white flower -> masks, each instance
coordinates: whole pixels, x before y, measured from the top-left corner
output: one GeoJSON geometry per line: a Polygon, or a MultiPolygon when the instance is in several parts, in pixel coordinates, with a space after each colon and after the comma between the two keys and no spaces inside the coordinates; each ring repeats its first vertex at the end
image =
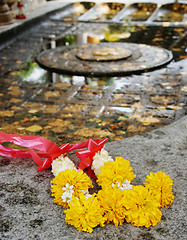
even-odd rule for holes
{"type": "Polygon", "coordinates": [[[113,183],[112,184],[112,188],[118,187],[122,192],[123,190],[128,189],[129,190],[133,188],[133,185],[130,184],[130,181],[126,180],[127,181],[123,181],[121,185],[119,182],[113,183]]]}
{"type": "Polygon", "coordinates": [[[72,169],[76,170],[76,168],[74,164],[68,157],[65,157],[62,155],[60,156],[54,160],[53,159],[52,166],[52,172],[54,176],[57,176],[59,172],[63,171],[67,169],[74,170],[72,169]]]}
{"type": "Polygon", "coordinates": [[[62,189],[64,192],[61,197],[63,200],[63,202],[66,202],[68,203],[72,200],[73,192],[74,194],[73,185],[69,185],[69,183],[66,183],[66,187],[62,188],[62,189]]]}
{"type": "Polygon", "coordinates": [[[85,196],[86,200],[90,197],[93,197],[91,196],[93,195],[89,194],[88,189],[86,190],[82,190],[85,196]]]}
{"type": "Polygon", "coordinates": [[[103,148],[102,147],[101,151],[97,152],[93,158],[92,166],[91,167],[95,174],[97,176],[100,171],[101,173],[100,168],[100,167],[104,165],[104,163],[110,161],[114,161],[112,157],[110,156],[109,155],[107,151],[103,148]]]}

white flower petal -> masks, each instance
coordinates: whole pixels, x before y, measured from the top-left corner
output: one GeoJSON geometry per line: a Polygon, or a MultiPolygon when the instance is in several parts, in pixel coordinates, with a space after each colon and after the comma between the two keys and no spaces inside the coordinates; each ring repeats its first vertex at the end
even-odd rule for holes
{"type": "Polygon", "coordinates": [[[104,165],[104,163],[110,161],[114,161],[112,157],[110,156],[109,155],[107,151],[103,148],[102,148],[100,152],[99,150],[98,154],[97,152],[93,158],[92,166],[91,167],[95,174],[97,176],[100,171],[101,173],[100,168],[100,167],[104,165]]]}
{"type": "Polygon", "coordinates": [[[60,156],[54,160],[53,159],[52,166],[52,174],[53,172],[54,176],[57,176],[59,172],[63,171],[67,169],[74,170],[72,169],[76,170],[76,168],[74,164],[68,157],[65,157],[62,155],[60,156]]]}

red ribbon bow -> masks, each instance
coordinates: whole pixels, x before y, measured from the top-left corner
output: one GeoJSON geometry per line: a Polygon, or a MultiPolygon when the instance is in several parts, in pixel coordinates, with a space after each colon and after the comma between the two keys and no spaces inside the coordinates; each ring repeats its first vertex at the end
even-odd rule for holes
{"type": "Polygon", "coordinates": [[[97,152],[101,150],[108,138],[103,139],[99,140],[94,140],[91,138],[86,142],[79,143],[75,144],[68,144],[70,143],[63,144],[59,147],[51,141],[41,137],[37,136],[28,136],[13,134],[8,134],[0,132],[0,143],[6,142],[10,142],[20,146],[29,148],[29,151],[25,151],[6,147],[0,144],[0,156],[3,156],[19,158],[27,158],[31,157],[38,166],[37,172],[50,168],[53,160],[59,156],[63,154],[64,155],[69,152],[78,149],[84,148],[86,149],[75,152],[80,159],[79,167],[77,168],[83,170],[88,168],[88,173],[91,177],[95,177],[91,168],[93,157],[97,152]],[[40,152],[35,152],[34,149],[38,150],[40,152]],[[45,158],[43,160],[40,158],[45,158]]]}

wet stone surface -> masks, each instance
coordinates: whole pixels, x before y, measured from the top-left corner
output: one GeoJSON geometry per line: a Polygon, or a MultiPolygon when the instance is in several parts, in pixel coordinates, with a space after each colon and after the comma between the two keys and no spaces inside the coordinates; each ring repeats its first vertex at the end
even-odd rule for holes
{"type": "Polygon", "coordinates": [[[170,52],[165,49],[141,44],[125,43],[100,43],[96,45],[94,44],[87,44],[75,45],[68,47],[61,47],[45,51],[40,54],[36,59],[38,64],[43,68],[50,71],[63,74],[83,76],[94,77],[100,77],[123,76],[131,74],[135,74],[152,70],[167,64],[171,61],[173,57],[171,52],[170,52]]]}

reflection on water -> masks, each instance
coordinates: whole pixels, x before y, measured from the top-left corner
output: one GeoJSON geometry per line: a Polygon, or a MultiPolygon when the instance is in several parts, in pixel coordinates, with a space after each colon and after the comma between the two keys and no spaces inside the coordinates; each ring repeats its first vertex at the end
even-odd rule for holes
{"type": "Polygon", "coordinates": [[[105,29],[105,33],[104,40],[105,40],[109,42],[111,42],[118,41],[124,39],[128,39],[131,35],[131,31],[132,33],[135,29],[135,27],[133,26],[124,26],[122,25],[117,27],[114,25],[110,25],[105,29]]]}
{"type": "Polygon", "coordinates": [[[90,20],[98,20],[96,21],[111,20],[124,6],[124,4],[118,3],[100,3],[102,4],[98,4],[95,10],[94,14],[91,15],[89,19],[90,20]]]}
{"type": "Polygon", "coordinates": [[[159,10],[157,16],[154,21],[157,22],[182,22],[184,18],[185,14],[187,14],[187,6],[186,4],[182,4],[176,3],[175,4],[171,4],[163,5],[159,10]]]}
{"type": "Polygon", "coordinates": [[[20,78],[24,81],[26,82],[41,83],[46,81],[46,71],[41,68],[33,61],[29,61],[26,65],[19,69],[19,70],[14,71],[13,70],[11,74],[20,78]]]}
{"type": "Polygon", "coordinates": [[[146,21],[152,14],[155,10],[157,6],[156,4],[150,3],[135,3],[137,4],[133,4],[129,7],[128,11],[126,11],[124,15],[125,15],[122,19],[122,21],[126,21],[124,20],[131,21],[146,21]]]}
{"type": "Polygon", "coordinates": [[[77,3],[72,3],[67,6],[64,10],[55,14],[56,15],[52,17],[52,19],[58,21],[58,20],[63,21],[75,21],[79,19],[77,18],[86,12],[96,4],[93,2],[75,2],[77,3]]]}
{"type": "Polygon", "coordinates": [[[73,21],[84,21],[99,22],[103,21],[138,22],[146,23],[146,21],[152,22],[152,24],[159,23],[172,23],[177,22],[179,23],[185,21],[187,10],[187,4],[182,2],[167,4],[163,1],[153,2],[155,3],[141,1],[137,3],[132,3],[130,0],[124,3],[112,2],[99,3],[101,2],[93,3],[95,2],[81,2],[71,3],[65,7],[63,11],[59,12],[54,16],[52,18],[53,20],[58,21],[72,22],[73,21]]]}

